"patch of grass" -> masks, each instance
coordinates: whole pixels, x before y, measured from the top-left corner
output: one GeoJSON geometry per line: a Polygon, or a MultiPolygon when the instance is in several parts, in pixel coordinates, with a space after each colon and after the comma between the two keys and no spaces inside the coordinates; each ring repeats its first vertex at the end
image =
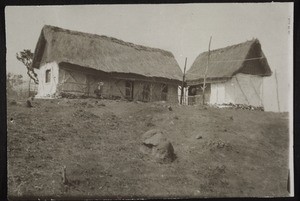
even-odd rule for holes
{"type": "Polygon", "coordinates": [[[7,115],[8,119],[8,196],[51,196],[74,197],[79,196],[107,198],[153,197],[157,196],[182,197],[187,197],[268,196],[289,196],[286,189],[288,162],[288,115],[256,111],[221,109],[207,107],[206,109],[186,106],[171,105],[172,112],[166,109],[168,105],[160,104],[102,100],[95,104],[95,99],[71,99],[67,101],[61,100],[34,100],[32,109],[21,105],[8,105],[7,115]],[[154,128],[163,130],[166,136],[174,146],[174,150],[177,157],[173,163],[167,164],[160,164],[149,160],[140,152],[141,136],[147,131],[154,128]],[[65,165],[69,184],[62,184],[61,168],[65,165]],[[202,138],[198,140],[195,136],[200,134],[202,138]]]}

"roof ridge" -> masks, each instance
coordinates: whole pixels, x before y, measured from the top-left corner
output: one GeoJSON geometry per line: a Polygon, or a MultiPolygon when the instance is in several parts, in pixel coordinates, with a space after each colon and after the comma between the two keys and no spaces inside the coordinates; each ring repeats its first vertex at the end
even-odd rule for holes
{"type": "MultiPolygon", "coordinates": [[[[233,48],[237,47],[241,45],[243,45],[247,43],[250,43],[251,46],[254,42],[258,41],[258,42],[260,41],[256,38],[253,38],[253,39],[245,41],[246,42],[241,42],[237,44],[231,45],[224,47],[216,49],[210,50],[210,53],[216,52],[229,49],[229,48],[233,48]]],[[[202,54],[208,53],[208,51],[204,51],[206,52],[202,52],[199,56],[202,54]]]]}
{"type": "Polygon", "coordinates": [[[84,32],[72,30],[59,27],[50,25],[44,25],[43,30],[46,29],[50,29],[56,32],[61,31],[61,32],[65,32],[74,35],[80,35],[86,37],[94,37],[108,40],[112,42],[127,46],[138,50],[151,51],[156,51],[161,53],[165,55],[165,56],[174,57],[173,53],[169,51],[158,48],[149,47],[132,43],[131,42],[127,42],[117,38],[104,35],[100,35],[91,33],[84,32]]]}

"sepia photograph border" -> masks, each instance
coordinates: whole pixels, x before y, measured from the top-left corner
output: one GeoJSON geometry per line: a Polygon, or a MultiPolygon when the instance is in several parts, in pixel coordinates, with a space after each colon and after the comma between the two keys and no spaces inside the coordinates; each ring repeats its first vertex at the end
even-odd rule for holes
{"type": "MultiPolygon", "coordinates": [[[[2,126],[0,138],[0,145],[1,149],[0,154],[0,159],[1,163],[0,168],[0,200],[8,200],[7,195],[7,120],[7,101],[5,84],[6,76],[6,49],[5,26],[5,15],[4,10],[6,6],[29,6],[72,5],[85,5],[130,4],[162,4],[195,3],[254,3],[289,2],[294,2],[294,27],[293,31],[294,35],[294,62],[293,60],[294,68],[294,83],[293,90],[294,88],[293,98],[294,96],[293,105],[293,140],[294,144],[293,149],[293,156],[289,156],[294,158],[293,164],[294,168],[294,196],[282,198],[275,197],[270,199],[285,200],[295,200],[299,199],[299,185],[300,177],[299,173],[300,167],[299,163],[300,159],[299,147],[300,149],[299,132],[300,125],[299,116],[299,106],[298,101],[300,101],[299,96],[299,91],[297,89],[300,83],[299,78],[299,60],[300,56],[298,48],[300,46],[299,25],[299,15],[297,11],[299,8],[299,3],[292,1],[217,1],[216,0],[210,1],[173,1],[144,1],[112,1],[104,0],[100,1],[92,0],[80,0],[76,1],[66,0],[61,1],[57,0],[29,0],[25,1],[13,0],[5,0],[0,3],[1,7],[0,16],[1,23],[0,30],[1,28],[0,48],[1,58],[0,63],[1,67],[0,80],[1,84],[0,91],[2,103],[0,107],[1,115],[0,122],[2,126]]],[[[271,198],[221,198],[223,200],[254,200],[269,199],[271,198]]],[[[205,198],[200,197],[196,199],[194,198],[178,199],[187,200],[220,200],[220,198],[205,198]]],[[[95,200],[103,200],[100,198],[78,197],[74,200],[82,200],[84,199],[95,200]]],[[[39,200],[61,200],[58,198],[46,197],[39,200]]],[[[27,197],[20,199],[16,198],[16,200],[30,200],[33,198],[27,197]]],[[[136,200],[143,200],[139,198],[136,200]]],[[[149,198],[142,198],[147,200],[149,198]]],[[[72,201],[75,198],[71,198],[72,201]]]]}

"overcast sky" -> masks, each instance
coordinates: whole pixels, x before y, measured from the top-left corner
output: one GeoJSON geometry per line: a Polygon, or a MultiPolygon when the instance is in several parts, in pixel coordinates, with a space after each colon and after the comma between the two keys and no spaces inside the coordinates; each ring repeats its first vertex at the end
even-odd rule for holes
{"type": "Polygon", "coordinates": [[[5,7],[6,27],[7,72],[26,74],[25,68],[15,57],[16,52],[26,49],[34,50],[37,41],[42,28],[45,24],[57,26],[68,29],[115,37],[119,39],[137,44],[164,49],[172,52],[178,62],[179,66],[183,69],[185,56],[188,58],[187,69],[191,66],[196,57],[202,52],[207,51],[210,36],[212,36],[211,50],[243,42],[257,37],[261,43],[263,51],[273,72],[272,76],[264,80],[264,105],[266,110],[277,111],[276,84],[274,76],[275,69],[278,77],[281,110],[287,111],[290,106],[287,102],[291,102],[293,58],[293,3],[238,4],[234,3],[226,4],[196,4],[150,5],[132,5],[66,6],[49,6],[5,7]]]}

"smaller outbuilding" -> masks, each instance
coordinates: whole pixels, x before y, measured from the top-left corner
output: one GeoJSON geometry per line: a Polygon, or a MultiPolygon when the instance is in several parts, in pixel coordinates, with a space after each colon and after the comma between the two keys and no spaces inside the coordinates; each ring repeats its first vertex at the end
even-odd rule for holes
{"type": "Polygon", "coordinates": [[[189,70],[187,71],[186,78],[186,82],[188,89],[188,104],[201,104],[203,100],[203,93],[202,89],[206,70],[207,68],[206,79],[205,102],[211,104],[241,104],[250,105],[258,107],[263,107],[263,78],[267,76],[271,76],[272,73],[266,58],[262,50],[261,45],[258,39],[253,39],[253,40],[223,48],[210,51],[209,64],[208,63],[208,52],[201,53],[196,59],[189,70]]]}

